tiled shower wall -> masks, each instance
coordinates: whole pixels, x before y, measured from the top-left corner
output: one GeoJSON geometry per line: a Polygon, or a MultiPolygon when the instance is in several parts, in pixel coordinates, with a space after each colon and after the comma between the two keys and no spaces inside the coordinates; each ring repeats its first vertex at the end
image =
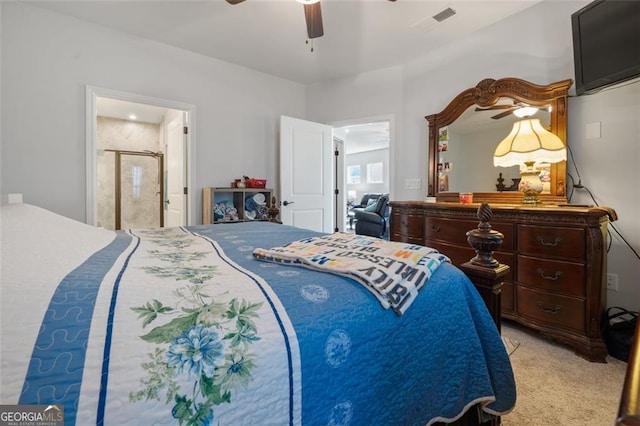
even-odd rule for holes
{"type": "MultiPolygon", "coordinates": [[[[160,140],[161,132],[161,124],[143,123],[104,117],[97,117],[97,148],[98,152],[96,168],[97,172],[97,225],[109,229],[115,229],[115,153],[103,151],[110,149],[142,152],[146,150],[154,152],[164,151],[160,140]]],[[[156,158],[139,156],[123,156],[122,167],[122,228],[142,228],[159,226],[160,221],[160,185],[156,158]],[[138,186],[133,184],[132,178],[135,173],[138,186]]]]}

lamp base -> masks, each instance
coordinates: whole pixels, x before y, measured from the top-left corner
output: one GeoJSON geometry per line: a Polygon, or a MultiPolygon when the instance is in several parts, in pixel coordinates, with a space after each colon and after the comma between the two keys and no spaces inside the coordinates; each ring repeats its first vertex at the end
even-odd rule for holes
{"type": "Polygon", "coordinates": [[[525,162],[526,168],[521,171],[521,179],[518,188],[524,195],[523,204],[536,204],[540,202],[538,196],[542,191],[543,185],[539,177],[539,171],[534,166],[534,161],[525,162]]]}

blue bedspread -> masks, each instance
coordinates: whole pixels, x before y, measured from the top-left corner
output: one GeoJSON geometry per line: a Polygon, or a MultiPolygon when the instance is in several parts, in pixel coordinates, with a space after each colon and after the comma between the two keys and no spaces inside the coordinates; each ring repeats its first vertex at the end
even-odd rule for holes
{"type": "Polygon", "coordinates": [[[515,405],[515,386],[510,363],[502,341],[482,300],[466,276],[458,269],[447,263],[440,265],[409,310],[401,317],[380,308],[377,301],[366,289],[347,278],[290,266],[260,263],[252,258],[251,251],[258,244],[262,247],[280,246],[292,241],[319,234],[282,225],[274,232],[271,223],[251,223],[244,226],[193,227],[192,229],[217,240],[230,258],[243,267],[264,277],[282,300],[298,336],[302,360],[303,398],[303,424],[398,425],[424,425],[432,421],[456,418],[467,407],[478,401],[489,401],[484,410],[491,413],[508,413],[515,405]]]}
{"type": "MultiPolygon", "coordinates": [[[[401,317],[383,308],[369,291],[349,278],[302,268],[258,261],[251,256],[254,248],[279,246],[317,234],[306,230],[262,222],[119,232],[111,243],[95,253],[63,279],[53,293],[29,358],[20,395],[1,394],[3,404],[59,404],[64,407],[66,424],[75,424],[328,425],[424,425],[460,417],[468,408],[480,403],[486,413],[505,414],[515,405],[515,386],[508,355],[484,303],[466,276],[451,264],[443,263],[434,272],[409,309],[401,317]]],[[[19,363],[20,354],[3,349],[3,366],[19,363]]]]}

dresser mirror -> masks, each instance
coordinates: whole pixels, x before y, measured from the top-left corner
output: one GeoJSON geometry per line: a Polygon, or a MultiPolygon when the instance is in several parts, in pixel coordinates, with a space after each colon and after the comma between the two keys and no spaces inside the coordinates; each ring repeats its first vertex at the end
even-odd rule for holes
{"type": "MultiPolygon", "coordinates": [[[[473,202],[513,203],[518,204],[522,201],[522,194],[516,189],[520,171],[518,166],[507,168],[493,166],[493,153],[500,141],[509,134],[514,122],[521,119],[512,113],[526,106],[537,108],[532,118],[539,118],[542,125],[566,143],[568,89],[573,81],[565,80],[544,86],[513,78],[485,79],[472,88],[466,89],[454,98],[441,113],[425,116],[429,129],[428,196],[436,197],[437,201],[459,201],[459,193],[466,192],[473,193],[473,202]]],[[[544,203],[566,202],[566,161],[542,167],[544,189],[539,199],[544,203]]]]}

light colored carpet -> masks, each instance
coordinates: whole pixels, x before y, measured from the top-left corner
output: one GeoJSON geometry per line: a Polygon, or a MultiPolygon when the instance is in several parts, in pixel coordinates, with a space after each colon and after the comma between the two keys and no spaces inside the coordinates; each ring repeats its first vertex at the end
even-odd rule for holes
{"type": "Polygon", "coordinates": [[[517,342],[510,355],[515,377],[517,390],[516,406],[512,412],[502,417],[502,426],[613,426],[616,417],[627,364],[612,357],[607,357],[607,363],[591,363],[576,355],[572,349],[567,346],[553,342],[536,332],[510,322],[502,322],[502,334],[509,351],[511,342],[517,342]]]}

